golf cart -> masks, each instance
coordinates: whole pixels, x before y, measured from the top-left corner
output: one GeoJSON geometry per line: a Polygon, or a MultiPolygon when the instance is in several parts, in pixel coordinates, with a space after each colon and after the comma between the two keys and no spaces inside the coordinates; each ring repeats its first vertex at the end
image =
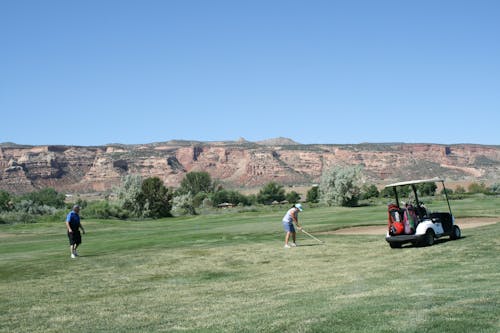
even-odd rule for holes
{"type": "Polygon", "coordinates": [[[434,244],[434,239],[444,236],[449,236],[452,241],[461,237],[461,231],[459,226],[455,225],[455,219],[452,213],[443,179],[434,178],[425,180],[415,180],[391,184],[384,187],[388,188],[392,188],[394,192],[395,202],[388,205],[388,230],[385,238],[391,248],[401,248],[403,244],[410,243],[417,245],[429,246],[434,244]],[[430,212],[418,198],[417,188],[416,184],[431,183],[437,183],[438,181],[442,184],[445,197],[449,212],[430,212]],[[408,190],[408,202],[400,201],[399,194],[404,192],[404,189],[408,190]]]}

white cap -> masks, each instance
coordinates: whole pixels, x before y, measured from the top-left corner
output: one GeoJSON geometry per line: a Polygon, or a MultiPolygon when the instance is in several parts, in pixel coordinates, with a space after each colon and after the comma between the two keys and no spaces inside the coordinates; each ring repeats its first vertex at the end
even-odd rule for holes
{"type": "Polygon", "coordinates": [[[303,208],[301,204],[300,203],[293,205],[301,211],[303,211],[303,208]]]}

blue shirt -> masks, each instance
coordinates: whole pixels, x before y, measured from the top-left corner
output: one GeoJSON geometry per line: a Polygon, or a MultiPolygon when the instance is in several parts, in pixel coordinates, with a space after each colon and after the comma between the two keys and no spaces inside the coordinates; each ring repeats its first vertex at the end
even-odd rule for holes
{"type": "Polygon", "coordinates": [[[71,228],[73,231],[77,231],[79,229],[80,223],[80,218],[78,214],[76,212],[72,211],[67,215],[66,219],[66,223],[67,221],[69,223],[71,228]]]}

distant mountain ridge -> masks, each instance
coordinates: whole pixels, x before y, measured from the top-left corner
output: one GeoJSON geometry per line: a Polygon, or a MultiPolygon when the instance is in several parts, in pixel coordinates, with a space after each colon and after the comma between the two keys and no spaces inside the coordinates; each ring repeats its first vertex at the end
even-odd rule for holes
{"type": "Polygon", "coordinates": [[[449,145],[420,143],[416,144],[394,143],[328,144],[301,144],[287,138],[277,138],[255,142],[241,138],[236,141],[207,142],[184,140],[175,140],[145,144],[109,144],[101,146],[76,146],[54,145],[33,146],[10,143],[0,143],[0,188],[13,193],[23,193],[49,186],[66,193],[105,192],[120,184],[122,178],[128,174],[138,174],[144,177],[158,176],[167,186],[177,187],[188,171],[205,171],[228,188],[255,188],[272,181],[285,185],[309,186],[319,182],[322,172],[335,165],[361,165],[367,182],[378,184],[408,179],[442,177],[450,181],[477,181],[498,182],[500,175],[500,146],[494,145],[462,144],[449,145]]]}

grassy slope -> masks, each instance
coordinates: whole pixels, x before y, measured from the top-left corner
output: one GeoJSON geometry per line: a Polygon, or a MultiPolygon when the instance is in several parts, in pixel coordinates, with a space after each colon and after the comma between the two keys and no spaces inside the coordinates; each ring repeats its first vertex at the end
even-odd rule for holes
{"type": "MultiPolygon", "coordinates": [[[[0,332],[174,332],[265,332],[499,332],[500,248],[500,224],[465,230],[463,240],[443,241],[432,247],[391,250],[381,236],[356,236],[322,235],[324,246],[299,234],[300,248],[286,250],[282,248],[281,211],[263,213],[226,214],[141,222],[84,221],[87,231],[81,251],[82,257],[70,260],[62,224],[44,223],[33,225],[0,226],[0,332]]],[[[334,229],[340,226],[385,223],[384,206],[353,209],[327,208],[308,209],[300,216],[309,231],[334,229]]],[[[473,216],[475,207],[479,207],[476,215],[499,216],[498,200],[471,200],[452,203],[457,216],[473,216]]]]}

